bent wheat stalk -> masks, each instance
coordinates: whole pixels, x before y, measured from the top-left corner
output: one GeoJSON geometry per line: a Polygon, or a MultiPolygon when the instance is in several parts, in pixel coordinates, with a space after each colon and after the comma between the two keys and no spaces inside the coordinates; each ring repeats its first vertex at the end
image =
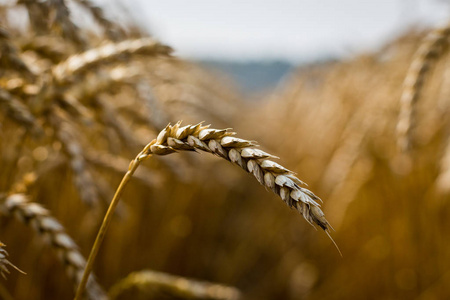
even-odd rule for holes
{"type": "Polygon", "coordinates": [[[85,271],[76,295],[75,300],[80,299],[86,282],[101,244],[112,217],[115,208],[124,188],[142,161],[147,159],[153,155],[165,155],[180,151],[202,151],[211,153],[232,162],[254,176],[258,182],[271,190],[280,197],[288,206],[297,210],[312,226],[317,225],[323,229],[333,242],[340,253],[339,249],[328,232],[331,227],[320,208],[321,199],[308,189],[301,187],[304,183],[294,175],[294,173],[270,159],[276,157],[257,148],[256,142],[233,137],[235,133],[225,129],[212,129],[200,123],[195,125],[189,125],[181,127],[181,121],[172,126],[169,125],[158,134],[157,138],[150,142],[136,157],[131,163],[115,194],[102,224],[87,262],[85,271]]]}

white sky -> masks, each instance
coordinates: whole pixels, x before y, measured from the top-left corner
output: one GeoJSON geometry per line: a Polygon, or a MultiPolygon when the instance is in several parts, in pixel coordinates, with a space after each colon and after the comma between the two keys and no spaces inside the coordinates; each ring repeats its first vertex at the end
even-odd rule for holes
{"type": "Polygon", "coordinates": [[[277,0],[229,0],[225,1],[203,0],[122,0],[122,5],[126,5],[136,20],[151,30],[156,37],[174,48],[177,55],[190,58],[252,59],[267,58],[277,58],[286,59],[294,62],[319,57],[327,54],[336,55],[345,55],[378,46],[397,35],[411,24],[439,24],[450,18],[450,2],[445,0],[277,0]]]}

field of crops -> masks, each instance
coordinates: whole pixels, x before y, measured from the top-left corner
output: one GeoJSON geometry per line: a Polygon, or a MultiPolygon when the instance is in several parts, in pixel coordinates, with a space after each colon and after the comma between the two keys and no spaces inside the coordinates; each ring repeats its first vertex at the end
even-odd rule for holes
{"type": "Polygon", "coordinates": [[[73,299],[82,279],[87,260],[112,198],[118,201],[98,253],[81,299],[450,299],[450,240],[448,236],[450,205],[450,26],[408,33],[373,53],[361,54],[350,59],[298,68],[275,90],[249,102],[238,93],[231,82],[192,63],[173,56],[170,45],[164,45],[135,26],[115,23],[106,17],[103,10],[87,0],[73,1],[78,13],[89,17],[89,30],[75,24],[65,0],[29,1],[0,5],[0,275],[0,299],[73,299]],[[125,185],[118,186],[125,174],[125,185]]]}

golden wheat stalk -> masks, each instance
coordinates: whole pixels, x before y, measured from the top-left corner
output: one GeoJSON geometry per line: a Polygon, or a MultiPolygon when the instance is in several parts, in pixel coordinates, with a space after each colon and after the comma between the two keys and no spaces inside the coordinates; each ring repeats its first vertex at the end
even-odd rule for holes
{"type": "Polygon", "coordinates": [[[329,233],[331,226],[326,219],[324,214],[320,208],[321,199],[309,190],[300,186],[304,184],[294,173],[270,159],[276,157],[257,148],[256,142],[233,137],[235,133],[224,129],[212,129],[200,123],[181,127],[181,121],[173,126],[169,125],[158,134],[157,138],[147,144],[131,163],[127,172],[118,187],[109,207],[90,253],[83,277],[78,288],[75,300],[80,299],[94,262],[111,220],[115,208],[125,187],[137,169],[140,163],[153,155],[165,155],[180,151],[202,151],[212,153],[237,165],[255,177],[258,182],[278,195],[289,207],[294,208],[313,226],[315,224],[322,228],[333,242],[340,254],[339,249],[329,233]]]}
{"type": "MultiPolygon", "coordinates": [[[[77,246],[70,236],[65,231],[63,226],[54,218],[50,214],[50,212],[37,203],[30,202],[25,194],[11,194],[4,199],[0,206],[0,211],[5,215],[10,216],[14,216],[21,221],[29,225],[47,241],[56,251],[60,259],[64,264],[66,272],[76,287],[79,283],[81,279],[85,265],[85,259],[79,251],[77,246]]],[[[106,299],[105,293],[95,280],[93,276],[90,276],[87,283],[87,295],[89,299],[106,299]]]]}
{"type": "Polygon", "coordinates": [[[222,300],[237,300],[241,298],[241,294],[239,290],[235,288],[215,283],[200,281],[192,279],[149,270],[133,272],[112,287],[109,293],[110,299],[123,299],[132,289],[137,289],[149,299],[158,299],[158,297],[167,297],[185,299],[199,299],[222,300]]]}
{"type": "Polygon", "coordinates": [[[3,244],[0,240],[0,274],[5,280],[6,278],[6,274],[9,274],[8,266],[12,267],[13,268],[19,272],[23,274],[27,274],[14,265],[7,259],[8,253],[4,248],[7,245],[3,244]]]}
{"type": "Polygon", "coordinates": [[[450,36],[450,22],[442,27],[433,30],[425,37],[414,56],[403,84],[403,89],[400,101],[400,111],[396,130],[397,134],[397,145],[403,152],[411,148],[412,139],[411,134],[412,127],[414,126],[414,108],[419,96],[425,76],[430,67],[433,60],[438,58],[442,53],[446,45],[450,36]]]}

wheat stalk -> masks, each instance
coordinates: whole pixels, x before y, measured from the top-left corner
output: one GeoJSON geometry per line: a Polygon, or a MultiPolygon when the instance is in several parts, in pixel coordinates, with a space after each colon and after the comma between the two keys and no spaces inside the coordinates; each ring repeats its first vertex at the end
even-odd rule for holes
{"type": "Polygon", "coordinates": [[[82,279],[78,288],[75,300],[80,299],[94,262],[110,222],[115,208],[125,187],[137,169],[140,163],[153,155],[165,155],[180,151],[195,151],[200,150],[214,154],[237,165],[254,176],[258,182],[271,190],[280,197],[289,207],[294,208],[313,226],[315,224],[322,228],[333,242],[340,254],[341,252],[329,233],[331,226],[326,219],[318,202],[322,200],[309,190],[300,186],[305,184],[295,176],[293,172],[269,159],[276,157],[257,148],[256,142],[233,137],[235,133],[224,129],[210,129],[210,125],[204,126],[202,122],[195,125],[188,125],[181,128],[181,121],[172,126],[168,125],[158,134],[157,138],[147,144],[131,163],[128,170],[117,189],[109,207],[90,253],[82,279]]]}
{"type": "Polygon", "coordinates": [[[397,143],[399,148],[403,151],[410,149],[411,145],[411,131],[414,121],[414,108],[421,90],[422,84],[426,74],[433,60],[437,58],[441,55],[450,35],[450,22],[442,27],[434,30],[427,34],[414,56],[413,60],[407,72],[407,74],[403,84],[403,89],[400,101],[400,112],[396,130],[397,134],[397,143]]]}
{"type": "MultiPolygon", "coordinates": [[[[70,236],[65,231],[63,226],[54,218],[50,215],[49,211],[44,208],[40,205],[36,203],[29,202],[25,194],[11,194],[5,198],[3,202],[0,206],[0,211],[7,216],[15,216],[21,221],[32,226],[34,230],[42,236],[56,251],[60,259],[64,264],[66,272],[76,287],[79,283],[81,279],[85,264],[85,259],[79,251],[77,246],[70,236]]],[[[106,295],[96,281],[93,276],[90,276],[87,285],[87,294],[88,298],[93,300],[102,299],[106,299],[106,295]]]]}

